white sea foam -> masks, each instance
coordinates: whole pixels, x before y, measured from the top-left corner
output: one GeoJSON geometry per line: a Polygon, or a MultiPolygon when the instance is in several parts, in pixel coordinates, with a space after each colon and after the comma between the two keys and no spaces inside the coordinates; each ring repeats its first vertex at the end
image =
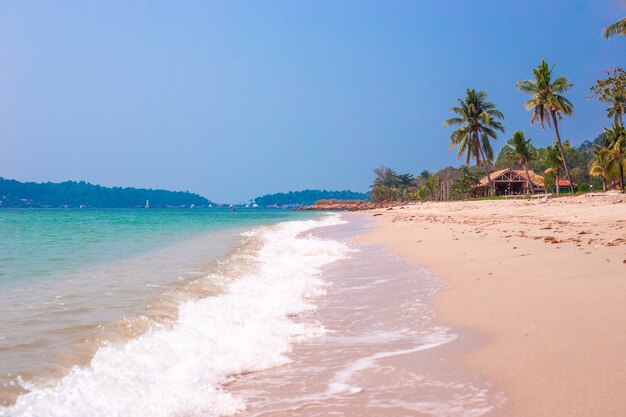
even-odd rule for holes
{"type": "Polygon", "coordinates": [[[353,394],[363,391],[360,387],[350,385],[349,382],[355,374],[373,366],[380,359],[403,355],[433,348],[452,341],[456,339],[456,335],[448,333],[446,328],[436,327],[432,333],[428,334],[423,337],[422,343],[414,347],[399,350],[378,352],[358,359],[336,373],[328,384],[328,388],[324,395],[330,396],[340,394],[353,394]]]}
{"type": "Polygon", "coordinates": [[[324,286],[319,274],[324,265],[348,256],[348,246],[333,240],[323,240],[301,234],[313,228],[343,223],[339,216],[329,216],[321,220],[295,221],[258,229],[247,235],[262,240],[262,247],[255,253],[254,267],[228,284],[227,291],[222,295],[184,303],[179,308],[179,318],[171,328],[150,331],[123,344],[111,344],[101,347],[86,368],[75,367],[52,387],[29,386],[30,392],[20,396],[12,407],[0,410],[0,416],[39,417],[169,416],[190,415],[215,416],[232,414],[244,408],[244,402],[225,391],[223,387],[234,375],[275,367],[289,362],[288,354],[293,342],[323,333],[322,325],[293,320],[293,316],[313,308],[310,298],[324,293],[324,286]]]}

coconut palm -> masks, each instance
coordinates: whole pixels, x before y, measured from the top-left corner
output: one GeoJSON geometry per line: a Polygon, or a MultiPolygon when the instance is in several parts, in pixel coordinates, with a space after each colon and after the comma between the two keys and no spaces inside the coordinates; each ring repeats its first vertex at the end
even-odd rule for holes
{"type": "Polygon", "coordinates": [[[622,35],[626,35],[626,16],[603,29],[603,34],[605,38],[609,38],[619,34],[622,35]]]}
{"type": "Polygon", "coordinates": [[[611,129],[605,128],[606,140],[608,142],[610,151],[615,167],[619,173],[620,190],[624,190],[624,166],[626,163],[626,129],[616,123],[611,129]]]}
{"type": "Polygon", "coordinates": [[[516,131],[511,139],[509,139],[506,146],[507,158],[522,166],[525,172],[532,194],[535,194],[535,189],[527,168],[527,164],[537,159],[536,150],[531,144],[531,139],[526,139],[523,131],[516,131]]]}
{"type": "Polygon", "coordinates": [[[573,104],[562,95],[565,92],[573,85],[563,76],[559,76],[552,80],[552,73],[554,66],[551,68],[543,59],[541,63],[536,69],[533,69],[533,79],[519,81],[516,85],[522,92],[531,94],[531,99],[525,103],[526,110],[532,110],[531,125],[538,122],[544,130],[546,123],[549,127],[554,126],[556,138],[566,176],[570,183],[570,189],[573,194],[574,190],[572,181],[562,144],[558,127],[558,120],[562,119],[564,115],[570,116],[573,112],[573,104]]]}
{"type": "Polygon", "coordinates": [[[607,191],[607,182],[611,180],[614,166],[614,159],[609,148],[598,146],[596,146],[592,148],[593,158],[589,164],[589,174],[594,177],[601,177],[602,181],[603,191],[607,191]]]}
{"type": "Polygon", "coordinates": [[[439,180],[438,176],[430,172],[426,178],[422,177],[420,182],[422,186],[420,191],[422,196],[425,197],[426,195],[429,196],[432,201],[435,201],[437,196],[437,188],[439,180]]]}
{"type": "Polygon", "coordinates": [[[550,173],[554,175],[555,181],[555,186],[556,194],[559,195],[560,193],[560,177],[561,173],[562,161],[561,153],[558,147],[556,142],[553,146],[548,146],[545,148],[544,161],[548,166],[544,173],[550,173]]]}
{"type": "Polygon", "coordinates": [[[492,183],[490,175],[490,164],[493,160],[493,150],[489,139],[497,139],[497,131],[504,132],[504,127],[498,119],[504,119],[503,115],[492,102],[487,101],[487,92],[467,89],[465,99],[457,99],[458,105],[449,109],[458,116],[444,121],[443,126],[461,126],[451,133],[450,150],[458,145],[458,158],[465,152],[466,164],[470,163],[471,159],[475,159],[477,167],[483,165],[488,179],[490,190],[492,189],[492,183]]]}
{"type": "Polygon", "coordinates": [[[610,104],[607,110],[607,117],[613,118],[615,124],[623,127],[623,116],[626,110],[626,92],[608,97],[605,101],[610,104]]]}

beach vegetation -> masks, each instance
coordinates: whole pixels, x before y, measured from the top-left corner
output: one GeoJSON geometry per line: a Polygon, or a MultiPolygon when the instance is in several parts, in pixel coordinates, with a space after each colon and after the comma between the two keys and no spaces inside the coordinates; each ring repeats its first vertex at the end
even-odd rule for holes
{"type": "Polygon", "coordinates": [[[418,186],[418,197],[423,200],[428,199],[432,201],[436,201],[437,197],[437,193],[439,184],[439,175],[426,171],[422,171],[421,175],[417,178],[416,183],[417,188],[418,186]]]}
{"type": "Polygon", "coordinates": [[[590,89],[593,97],[608,105],[606,109],[607,117],[613,119],[613,124],[623,127],[623,116],[626,109],[626,72],[621,68],[618,67],[614,69],[606,71],[607,77],[602,79],[597,80],[595,84],[590,89]]]}
{"type": "Polygon", "coordinates": [[[589,172],[591,176],[601,178],[603,191],[607,191],[607,186],[613,179],[615,172],[613,158],[610,149],[606,147],[597,146],[592,150],[593,158],[589,164],[589,172]]]}
{"type": "Polygon", "coordinates": [[[458,175],[451,185],[451,193],[454,199],[464,198],[479,184],[483,174],[473,167],[469,166],[461,166],[458,171],[458,175]]]}
{"type": "Polygon", "coordinates": [[[522,166],[524,170],[532,194],[534,194],[535,190],[528,168],[528,164],[538,158],[537,157],[536,149],[532,146],[530,138],[526,139],[524,132],[520,130],[515,132],[512,138],[510,138],[504,148],[507,148],[505,152],[506,158],[522,166]]]}
{"type": "Polygon", "coordinates": [[[337,191],[325,190],[320,190],[304,189],[306,190],[268,194],[257,197],[253,200],[255,204],[261,207],[268,207],[272,208],[288,206],[293,206],[312,205],[321,200],[331,200],[352,201],[354,200],[367,201],[371,198],[366,193],[356,192],[348,190],[337,191]]]}
{"type": "Polygon", "coordinates": [[[494,103],[487,101],[487,92],[467,88],[465,98],[457,100],[458,105],[451,107],[449,111],[457,116],[448,119],[443,122],[443,126],[459,126],[450,136],[450,150],[458,146],[458,158],[465,154],[465,163],[469,164],[474,158],[476,166],[482,166],[486,173],[491,191],[493,187],[490,175],[491,165],[493,163],[494,155],[490,140],[497,139],[497,132],[504,132],[504,128],[500,120],[505,116],[497,109],[494,103]]]}
{"type": "Polygon", "coordinates": [[[562,157],[562,153],[559,148],[558,144],[555,139],[555,142],[553,146],[547,146],[544,155],[544,162],[549,166],[544,172],[545,175],[544,180],[544,186],[546,189],[551,188],[558,196],[560,193],[560,179],[562,172],[563,161],[562,157]],[[549,184],[554,183],[554,188],[549,184]]]}
{"type": "Polygon", "coordinates": [[[624,174],[626,162],[626,129],[622,126],[616,123],[611,129],[605,128],[606,140],[606,148],[610,157],[611,165],[616,172],[620,190],[624,190],[624,174]]]}
{"type": "Polygon", "coordinates": [[[569,184],[570,191],[574,193],[573,183],[559,131],[558,122],[563,119],[563,116],[572,116],[574,107],[573,105],[563,94],[573,86],[565,76],[560,75],[553,79],[552,74],[555,66],[550,67],[546,61],[542,60],[541,64],[537,68],[533,69],[533,78],[525,80],[519,81],[516,85],[520,91],[530,94],[532,98],[525,103],[526,110],[532,111],[531,124],[539,123],[543,130],[546,125],[554,128],[556,142],[565,174],[570,183],[569,184]]]}

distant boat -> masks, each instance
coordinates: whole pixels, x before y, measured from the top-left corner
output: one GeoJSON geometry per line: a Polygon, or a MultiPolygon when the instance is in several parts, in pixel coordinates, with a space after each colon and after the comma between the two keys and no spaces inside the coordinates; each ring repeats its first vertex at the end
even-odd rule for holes
{"type": "Polygon", "coordinates": [[[251,206],[254,208],[258,208],[259,207],[258,204],[256,204],[256,203],[251,206]]]}

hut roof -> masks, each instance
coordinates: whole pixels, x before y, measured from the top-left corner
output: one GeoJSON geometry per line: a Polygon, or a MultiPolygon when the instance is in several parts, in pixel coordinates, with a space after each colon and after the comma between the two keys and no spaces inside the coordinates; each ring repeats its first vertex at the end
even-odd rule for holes
{"type": "MultiPolygon", "coordinates": [[[[519,177],[523,180],[526,180],[526,174],[524,170],[514,170],[510,168],[495,171],[490,174],[492,181],[495,181],[500,179],[505,180],[503,178],[506,174],[511,173],[519,177]]],[[[535,173],[532,169],[528,171],[530,177],[533,184],[540,187],[544,187],[544,177],[540,175],[535,173]]],[[[480,181],[479,187],[486,186],[489,182],[487,176],[484,176],[480,181]]]]}

